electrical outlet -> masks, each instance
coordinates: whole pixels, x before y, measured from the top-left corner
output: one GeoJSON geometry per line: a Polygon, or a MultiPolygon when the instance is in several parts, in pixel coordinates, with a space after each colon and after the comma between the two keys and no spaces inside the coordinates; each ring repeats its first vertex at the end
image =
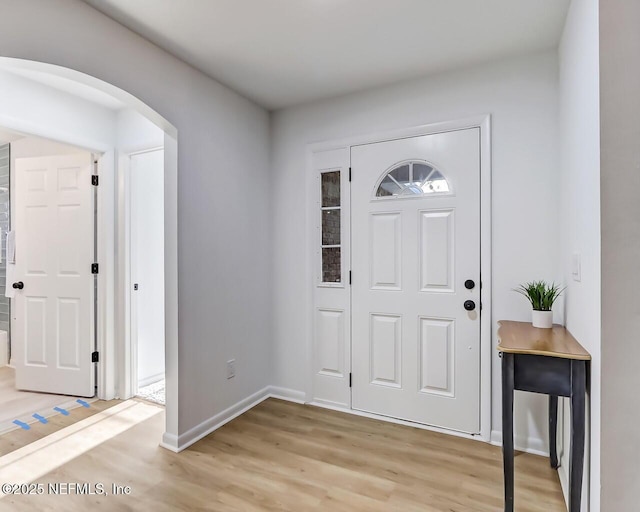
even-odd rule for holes
{"type": "Polygon", "coordinates": [[[232,360],[227,361],[227,379],[231,379],[231,378],[235,377],[235,359],[230,359],[232,360]]]}

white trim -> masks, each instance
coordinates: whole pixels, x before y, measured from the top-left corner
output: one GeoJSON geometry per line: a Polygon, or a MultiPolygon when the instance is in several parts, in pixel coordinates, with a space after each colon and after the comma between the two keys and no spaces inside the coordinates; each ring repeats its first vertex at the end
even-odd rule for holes
{"type": "Polygon", "coordinates": [[[150,376],[138,382],[138,388],[148,386],[164,379],[164,370],[163,372],[150,376]]]}
{"type": "Polygon", "coordinates": [[[257,405],[266,399],[270,397],[270,387],[268,386],[255,393],[195,426],[180,435],[175,439],[165,434],[161,446],[165,447],[173,451],[182,451],[224,425],[257,405]]]}
{"type": "MultiPolygon", "coordinates": [[[[546,457],[549,458],[549,452],[544,441],[539,438],[527,436],[529,437],[514,435],[514,446],[515,450],[546,457]]],[[[497,446],[502,446],[502,431],[495,430],[491,432],[491,444],[497,446]]]]}
{"type": "Polygon", "coordinates": [[[301,391],[281,387],[273,386],[269,386],[269,397],[288,401],[300,404],[305,404],[305,393],[301,391]]]}
{"type": "Polygon", "coordinates": [[[162,447],[175,453],[179,453],[181,451],[178,447],[178,436],[165,432],[162,437],[162,439],[158,446],[162,447]]]}
{"type": "Polygon", "coordinates": [[[481,342],[480,399],[480,415],[481,437],[484,441],[489,442],[491,429],[492,407],[492,329],[493,322],[492,307],[492,167],[491,132],[491,118],[489,114],[477,120],[480,131],[480,158],[481,172],[480,177],[481,199],[480,211],[481,219],[481,245],[480,249],[481,267],[481,311],[480,316],[481,342]]]}
{"type": "Polygon", "coordinates": [[[164,150],[164,145],[160,146],[141,147],[131,151],[121,152],[119,156],[118,181],[118,215],[121,236],[120,240],[122,251],[119,255],[119,260],[123,270],[120,297],[122,301],[124,323],[120,327],[123,343],[123,359],[118,383],[119,395],[120,399],[127,399],[137,395],[139,388],[153,382],[156,376],[148,378],[141,382],[138,381],[138,352],[136,303],[134,299],[133,281],[132,277],[135,271],[135,266],[131,257],[132,241],[136,237],[135,229],[132,224],[131,159],[135,156],[164,150]]]}
{"type": "Polygon", "coordinates": [[[110,400],[116,398],[116,376],[117,372],[115,335],[116,331],[115,306],[115,267],[116,263],[115,252],[115,225],[116,221],[115,196],[115,152],[111,150],[97,157],[99,181],[98,192],[98,226],[96,235],[98,242],[98,262],[100,266],[100,271],[98,275],[98,332],[97,349],[100,355],[98,364],[97,397],[103,400],[110,400]]]}
{"type": "Polygon", "coordinates": [[[491,383],[492,347],[492,299],[491,252],[492,244],[491,221],[491,116],[487,114],[468,118],[423,125],[388,131],[379,132],[308,144],[306,152],[306,171],[307,201],[306,216],[307,236],[306,272],[307,277],[306,305],[307,309],[306,352],[307,375],[305,389],[307,401],[313,401],[313,323],[315,275],[315,217],[313,209],[315,195],[313,157],[315,153],[348,148],[359,145],[472,128],[480,128],[480,133],[481,245],[480,250],[482,286],[481,290],[480,339],[481,344],[480,361],[480,435],[475,437],[487,442],[491,442],[492,387],[491,383]]]}
{"type": "MultiPolygon", "coordinates": [[[[560,465],[557,470],[562,490],[565,503],[568,510],[569,502],[569,472],[568,465],[560,465]]],[[[583,506],[584,508],[584,501],[583,506]]]]}
{"type": "Polygon", "coordinates": [[[195,426],[190,429],[186,432],[177,436],[165,433],[160,446],[169,450],[177,453],[187,448],[198,441],[259,404],[269,398],[279,399],[299,404],[304,404],[304,392],[296,390],[274,386],[268,386],[264,388],[195,426]]]}

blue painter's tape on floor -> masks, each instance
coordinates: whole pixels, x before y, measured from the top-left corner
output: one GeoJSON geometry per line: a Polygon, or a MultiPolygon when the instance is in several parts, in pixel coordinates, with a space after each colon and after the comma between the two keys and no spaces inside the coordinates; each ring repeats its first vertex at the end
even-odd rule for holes
{"type": "Polygon", "coordinates": [[[52,409],[66,416],[70,415],[68,414],[70,413],[66,410],[60,407],[55,407],[52,409]]]}
{"type": "Polygon", "coordinates": [[[44,417],[38,414],[33,414],[33,418],[34,418],[43,424],[47,424],[48,422],[48,420],[44,417]]]}
{"type": "Polygon", "coordinates": [[[26,423],[23,422],[19,420],[14,420],[13,423],[25,430],[30,430],[30,426],[26,423]]]}
{"type": "Polygon", "coordinates": [[[75,401],[86,408],[89,408],[90,406],[90,404],[83,400],[79,399],[75,401]]]}

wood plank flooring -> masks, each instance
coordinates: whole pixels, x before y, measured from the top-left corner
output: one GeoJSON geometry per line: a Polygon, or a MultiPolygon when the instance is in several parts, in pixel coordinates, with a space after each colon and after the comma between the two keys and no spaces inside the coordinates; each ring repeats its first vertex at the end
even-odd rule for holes
{"type": "Polygon", "coordinates": [[[65,428],[73,424],[122,402],[118,400],[104,401],[102,400],[97,400],[90,403],[90,408],[81,407],[77,407],[68,411],[69,415],[56,414],[47,418],[48,424],[42,424],[38,422],[33,423],[30,430],[17,429],[7,433],[0,435],[0,456],[4,455],[23,447],[33,442],[65,428]]]}
{"type": "MultiPolygon", "coordinates": [[[[131,486],[131,495],[87,496],[73,495],[7,496],[0,500],[0,511],[83,511],[97,509],[112,511],[261,511],[269,510],[302,511],[418,511],[425,512],[500,511],[503,505],[501,449],[483,443],[270,398],[178,455],[158,447],[164,424],[164,414],[158,414],[52,471],[37,482],[82,482],[127,485],[131,486]]],[[[565,510],[557,473],[549,467],[548,459],[520,453],[516,458],[516,509],[520,512],[559,512],[565,510]]]]}
{"type": "Polygon", "coordinates": [[[15,389],[15,370],[7,366],[0,368],[0,433],[13,428],[12,422],[17,419],[28,423],[33,421],[32,414],[37,413],[46,416],[53,414],[52,408],[58,406],[67,405],[76,401],[76,397],[61,395],[35,392],[19,391],[15,389]]]}

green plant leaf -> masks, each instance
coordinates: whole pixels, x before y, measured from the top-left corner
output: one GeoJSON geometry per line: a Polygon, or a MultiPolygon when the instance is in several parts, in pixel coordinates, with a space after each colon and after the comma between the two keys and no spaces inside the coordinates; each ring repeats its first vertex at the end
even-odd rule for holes
{"type": "Polygon", "coordinates": [[[533,309],[539,311],[551,311],[554,303],[566,288],[556,284],[553,282],[550,284],[542,280],[538,281],[534,281],[521,284],[513,290],[527,298],[531,304],[533,309]]]}

